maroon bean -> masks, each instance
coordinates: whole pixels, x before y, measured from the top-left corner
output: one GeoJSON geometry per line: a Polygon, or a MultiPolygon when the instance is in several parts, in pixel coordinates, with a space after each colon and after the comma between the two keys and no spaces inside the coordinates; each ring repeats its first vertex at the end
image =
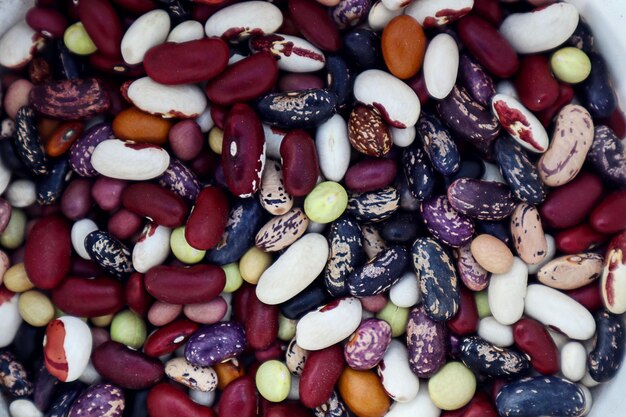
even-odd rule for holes
{"type": "Polygon", "coordinates": [[[543,324],[528,318],[522,318],[513,325],[513,333],[516,346],[530,357],[532,367],[539,372],[546,375],[554,374],[560,370],[559,353],[554,341],[543,324]]]}
{"type": "Polygon", "coordinates": [[[421,71],[419,74],[405,81],[414,91],[417,95],[422,106],[425,106],[430,99],[430,95],[426,87],[425,79],[421,71]]]}
{"type": "Polygon", "coordinates": [[[608,234],[614,234],[626,229],[626,191],[620,190],[612,193],[605,197],[594,209],[590,216],[590,224],[597,232],[608,234]]]}
{"type": "Polygon", "coordinates": [[[458,311],[452,319],[447,322],[448,328],[454,333],[461,336],[468,335],[475,333],[478,327],[479,319],[478,311],[473,293],[466,288],[462,286],[460,288],[460,298],[458,311]]]}
{"type": "Polygon", "coordinates": [[[159,328],[148,336],[143,347],[144,351],[148,356],[155,357],[159,357],[171,353],[184,344],[193,333],[199,329],[200,325],[189,320],[181,319],[159,328]]]}
{"type": "Polygon", "coordinates": [[[315,186],[319,175],[319,169],[317,153],[314,141],[309,134],[302,130],[293,130],[288,133],[281,142],[280,149],[280,154],[282,159],[285,191],[295,197],[299,197],[307,195],[315,186]]]}
{"type": "Polygon", "coordinates": [[[109,211],[117,210],[122,205],[122,193],[129,183],[127,181],[100,176],[95,182],[91,190],[92,197],[102,210],[109,211]]]}
{"type": "Polygon", "coordinates": [[[137,14],[143,14],[158,7],[153,0],[111,0],[116,4],[126,11],[137,14]]]}
{"type": "Polygon", "coordinates": [[[228,220],[229,206],[227,197],[219,188],[212,186],[206,186],[199,194],[194,207],[187,221],[185,231],[185,238],[190,246],[200,250],[207,250],[213,248],[220,240],[223,234],[228,220]]]}
{"type": "Polygon", "coordinates": [[[170,146],[174,155],[181,160],[188,161],[197,157],[203,148],[204,140],[202,132],[199,125],[194,120],[184,120],[175,124],[169,131],[168,138],[170,146]]]}
{"type": "Polygon", "coordinates": [[[63,38],[64,32],[68,25],[67,20],[61,13],[51,8],[43,7],[32,7],[27,13],[25,18],[27,23],[32,29],[41,33],[44,37],[51,38],[63,38]]]}
{"type": "MultiPolygon", "coordinates": [[[[89,63],[96,69],[108,73],[116,75],[123,75],[129,77],[140,77],[146,74],[142,64],[132,65],[127,64],[120,56],[116,57],[111,57],[97,51],[96,53],[89,55],[89,63]]],[[[113,116],[119,112],[111,113],[113,116]]]]}
{"type": "Polygon", "coordinates": [[[217,127],[222,130],[224,129],[224,125],[227,114],[230,109],[228,107],[215,104],[210,105],[210,111],[211,117],[217,127]]]}
{"type": "Polygon", "coordinates": [[[242,323],[246,323],[247,313],[247,309],[248,301],[252,295],[255,291],[255,286],[249,284],[244,282],[240,289],[233,294],[233,311],[234,319],[242,323]]]}
{"type": "Polygon", "coordinates": [[[377,295],[360,298],[362,305],[364,310],[374,313],[377,313],[383,309],[387,303],[386,297],[382,293],[377,295]]]}
{"type": "Polygon", "coordinates": [[[567,254],[574,254],[586,251],[602,244],[606,242],[610,239],[609,235],[603,234],[596,231],[590,226],[587,224],[580,224],[582,225],[560,231],[555,237],[556,249],[567,254]]]}
{"type": "Polygon", "coordinates": [[[137,273],[132,273],[125,285],[125,301],[129,308],[137,314],[144,317],[147,316],[150,306],[154,300],[147,291],[144,284],[144,278],[143,274],[137,273]]]}
{"type": "Polygon", "coordinates": [[[77,6],[77,10],[79,19],[83,24],[89,36],[100,52],[110,58],[116,59],[121,56],[120,48],[122,39],[123,31],[121,23],[112,5],[106,0],[81,0],[77,6]]]}
{"type": "Polygon", "coordinates": [[[158,300],[174,304],[187,304],[202,303],[210,301],[218,296],[224,288],[226,281],[224,270],[218,266],[205,264],[191,267],[168,266],[162,265],[151,268],[145,275],[145,286],[148,292],[158,300]]]}
{"type": "Polygon", "coordinates": [[[149,417],[174,417],[178,416],[193,417],[216,417],[215,412],[210,408],[196,403],[182,390],[172,385],[165,383],[160,383],[152,388],[148,394],[146,404],[149,417]]]}
{"type": "Polygon", "coordinates": [[[100,375],[114,384],[122,388],[137,390],[149,388],[159,382],[164,377],[164,367],[162,363],[159,359],[149,357],[120,343],[112,341],[108,341],[97,347],[92,354],[93,365],[100,375]]]}
{"type": "Polygon", "coordinates": [[[107,229],[115,238],[122,240],[128,239],[140,231],[143,223],[143,218],[128,210],[124,209],[120,209],[109,218],[107,225],[107,229]]]}
{"type": "Polygon", "coordinates": [[[275,342],[278,334],[278,316],[279,310],[277,305],[269,305],[265,304],[258,299],[254,291],[248,296],[245,328],[246,336],[250,347],[255,350],[262,350],[268,348],[271,344],[275,342]]]}
{"type": "Polygon", "coordinates": [[[300,400],[302,404],[309,408],[314,408],[320,406],[329,399],[332,394],[333,389],[340,376],[344,366],[344,361],[343,348],[337,344],[324,349],[310,352],[305,363],[299,384],[300,400]]]}
{"type": "Polygon", "coordinates": [[[125,304],[123,286],[119,281],[108,277],[100,277],[88,279],[80,277],[67,277],[61,284],[52,291],[52,301],[57,307],[66,313],[82,317],[94,317],[112,314],[122,309],[125,304]]]}
{"type": "Polygon", "coordinates": [[[218,38],[205,38],[179,43],[167,42],[151,48],[145,55],[143,64],[147,74],[155,81],[162,84],[180,84],[197,83],[211,79],[218,75],[227,67],[229,58],[229,49],[225,42],[218,38]]]}
{"type": "Polygon", "coordinates": [[[255,384],[250,376],[243,376],[229,383],[223,391],[217,408],[219,417],[257,417],[258,396],[255,384]]]}
{"type": "Polygon", "coordinates": [[[474,397],[464,410],[462,417],[500,417],[489,397],[483,392],[477,392],[474,397]]]}
{"type": "Polygon", "coordinates": [[[278,89],[283,92],[298,91],[310,89],[320,89],[325,87],[324,82],[319,76],[308,74],[295,74],[289,73],[281,76],[278,82],[278,89]]]}
{"type": "Polygon", "coordinates": [[[283,342],[277,340],[267,348],[263,350],[256,350],[254,353],[256,360],[261,363],[270,360],[282,360],[286,347],[283,342]]]}
{"type": "Polygon", "coordinates": [[[626,117],[620,107],[618,105],[608,118],[601,119],[597,125],[601,124],[605,125],[611,129],[615,134],[618,138],[622,138],[626,137],[626,117]]]}
{"type": "Polygon", "coordinates": [[[538,118],[544,127],[548,127],[552,121],[554,117],[560,110],[563,107],[571,102],[574,96],[574,91],[571,85],[564,83],[559,83],[559,95],[557,99],[553,105],[542,111],[536,114],[538,118]]]}
{"type": "Polygon", "coordinates": [[[600,288],[596,282],[584,286],[573,290],[565,291],[566,294],[592,312],[596,311],[603,307],[602,297],[601,295],[600,288]]]}
{"type": "Polygon", "coordinates": [[[300,404],[292,401],[288,402],[286,401],[281,403],[272,403],[268,404],[262,417],[311,417],[311,412],[300,404]]]}
{"type": "Polygon", "coordinates": [[[325,51],[334,52],[338,51],[341,46],[341,39],[338,28],[332,19],[327,8],[323,6],[314,0],[288,0],[289,13],[295,24],[298,29],[306,39],[316,46],[325,51]]]}
{"type": "Polygon", "coordinates": [[[91,195],[92,181],[85,178],[77,178],[68,185],[63,194],[61,200],[61,211],[69,220],[78,220],[86,217],[93,203],[93,200],[91,195]]]}
{"type": "Polygon", "coordinates": [[[528,55],[522,59],[519,70],[515,80],[515,86],[521,102],[529,109],[533,111],[539,111],[546,110],[556,102],[559,96],[560,90],[559,84],[552,74],[549,61],[547,57],[543,55],[528,55]]]}
{"type": "Polygon", "coordinates": [[[71,266],[68,275],[84,277],[92,277],[103,274],[99,266],[95,262],[91,260],[87,260],[77,256],[73,256],[71,262],[71,266]]]}
{"type": "Polygon", "coordinates": [[[274,57],[268,52],[260,52],[249,56],[231,65],[221,74],[209,82],[206,87],[206,93],[211,102],[226,106],[244,102],[257,98],[271,90],[277,81],[278,75],[278,66],[274,57]]]}
{"type": "Polygon", "coordinates": [[[459,21],[458,28],[458,33],[463,43],[477,60],[489,71],[498,77],[507,78],[515,74],[519,66],[519,60],[515,51],[505,38],[491,25],[486,21],[479,17],[474,15],[468,15],[459,21]]]}
{"type": "Polygon", "coordinates": [[[26,239],[24,258],[25,269],[30,281],[37,287],[41,289],[51,289],[58,286],[70,269],[72,246],[70,238],[70,227],[62,217],[56,215],[40,218],[35,224],[26,239]]]}
{"type": "Polygon", "coordinates": [[[150,218],[154,223],[167,227],[177,227],[183,225],[188,211],[185,201],[177,194],[167,189],[151,183],[134,183],[126,188],[122,194],[122,202],[124,207],[134,213],[141,216],[150,218]]]}
{"type": "Polygon", "coordinates": [[[396,177],[397,169],[396,162],[392,159],[369,158],[351,166],[346,173],[344,179],[346,186],[350,191],[359,192],[367,192],[382,188],[392,183],[396,177]]]}

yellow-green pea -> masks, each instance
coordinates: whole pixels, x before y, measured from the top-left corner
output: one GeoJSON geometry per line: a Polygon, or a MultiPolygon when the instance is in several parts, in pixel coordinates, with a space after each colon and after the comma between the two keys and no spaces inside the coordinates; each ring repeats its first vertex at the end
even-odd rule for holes
{"type": "Polygon", "coordinates": [[[376,317],[385,321],[389,324],[392,330],[392,337],[398,337],[404,333],[406,329],[409,317],[409,309],[407,308],[397,306],[390,301],[389,301],[381,311],[377,313],[376,317]]]}
{"type": "Polygon", "coordinates": [[[348,196],[346,191],[339,183],[331,181],[325,181],[317,185],[305,198],[304,207],[305,212],[311,221],[324,224],[332,222],[341,216],[347,207],[348,200],[348,196]]]}
{"type": "Polygon", "coordinates": [[[147,332],[145,323],[142,318],[130,310],[125,310],[115,315],[112,322],[110,331],[111,335],[111,340],[127,345],[129,347],[136,349],[140,348],[143,344],[147,336],[147,332]]]}
{"type": "Polygon", "coordinates": [[[443,366],[438,372],[431,377],[428,383],[428,389],[430,398],[437,407],[443,410],[456,410],[467,404],[473,398],[476,388],[476,379],[473,373],[464,365],[460,362],[452,361],[443,366]]]}
{"type": "Polygon", "coordinates": [[[30,280],[25,270],[24,263],[17,263],[9,268],[5,273],[3,279],[4,286],[9,290],[16,293],[21,293],[29,290],[34,288],[34,284],[30,280]]]}
{"type": "Polygon", "coordinates": [[[479,292],[474,293],[475,302],[477,307],[478,314],[481,319],[486,317],[491,316],[491,311],[489,306],[487,290],[484,290],[479,292]]]}
{"type": "Polygon", "coordinates": [[[82,22],[76,22],[68,27],[65,31],[63,39],[66,47],[72,52],[78,55],[90,55],[97,51],[97,48],[88,34],[83,25],[82,22]]]}
{"type": "Polygon", "coordinates": [[[182,262],[188,264],[194,264],[199,262],[204,258],[206,251],[193,248],[186,240],[184,233],[186,227],[182,226],[175,229],[170,236],[170,245],[172,252],[177,259],[182,262]]]}
{"type": "Polygon", "coordinates": [[[13,207],[9,221],[4,231],[0,236],[0,245],[7,249],[15,249],[22,245],[24,239],[26,222],[27,220],[26,216],[22,210],[14,208],[13,207]]]}
{"type": "Polygon", "coordinates": [[[258,368],[255,379],[257,389],[262,396],[267,400],[271,402],[280,402],[286,399],[289,393],[291,384],[291,375],[286,365],[278,360],[270,360],[265,362],[258,368]]]}
{"type": "Polygon", "coordinates": [[[100,316],[91,318],[91,322],[97,327],[107,327],[111,324],[114,317],[113,313],[108,315],[100,316]]]}
{"type": "Polygon", "coordinates": [[[579,49],[574,47],[566,47],[556,51],[551,58],[550,63],[552,71],[558,79],[566,83],[575,84],[584,81],[589,75],[591,71],[591,62],[586,53],[579,49]]]}
{"type": "Polygon", "coordinates": [[[238,263],[229,263],[231,264],[222,265],[222,269],[224,270],[226,277],[226,284],[224,288],[223,292],[228,293],[232,293],[239,289],[243,283],[243,279],[240,273],[238,263]]]}
{"type": "Polygon", "coordinates": [[[24,321],[34,327],[43,327],[53,320],[55,311],[53,304],[47,296],[41,292],[36,290],[31,290],[20,294],[18,304],[19,312],[24,321]]]}
{"type": "Polygon", "coordinates": [[[209,131],[209,135],[208,139],[210,148],[213,152],[217,154],[221,154],[222,150],[223,132],[219,127],[215,126],[209,131]]]}
{"type": "Polygon", "coordinates": [[[268,253],[264,252],[255,246],[253,246],[243,255],[239,262],[239,270],[242,277],[248,283],[256,285],[258,282],[262,274],[272,263],[272,256],[268,253]]]}
{"type": "Polygon", "coordinates": [[[296,329],[297,321],[287,318],[283,315],[279,313],[278,318],[278,338],[286,342],[291,341],[296,334],[296,329]]]}

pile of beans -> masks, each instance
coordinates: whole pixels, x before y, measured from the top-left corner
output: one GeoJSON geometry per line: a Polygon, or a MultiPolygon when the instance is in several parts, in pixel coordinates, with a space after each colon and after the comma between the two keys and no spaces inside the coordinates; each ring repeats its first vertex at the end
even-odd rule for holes
{"type": "Polygon", "coordinates": [[[552,0],[281,0],[275,2],[220,0],[39,0],[23,16],[6,14],[16,22],[0,36],[2,114],[0,157],[0,416],[23,417],[383,417],[581,417],[592,408],[591,388],[614,378],[622,363],[626,342],[623,315],[626,310],[626,169],[625,126],[603,57],[595,49],[592,31],[571,4],[552,0]]]}

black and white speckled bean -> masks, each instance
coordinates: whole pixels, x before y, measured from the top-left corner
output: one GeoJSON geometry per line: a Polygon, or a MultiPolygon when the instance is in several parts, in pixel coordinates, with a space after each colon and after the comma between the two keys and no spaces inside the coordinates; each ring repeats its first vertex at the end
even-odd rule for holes
{"type": "Polygon", "coordinates": [[[416,126],[417,134],[421,141],[434,169],[444,175],[451,175],[458,171],[460,167],[461,158],[459,150],[451,135],[438,118],[432,115],[422,113],[416,126]]]}
{"type": "Polygon", "coordinates": [[[471,243],[469,243],[460,247],[456,251],[456,264],[460,279],[467,288],[473,291],[482,291],[488,286],[491,273],[484,269],[476,260],[471,252],[471,243]]]}
{"type": "Polygon", "coordinates": [[[511,349],[499,347],[489,342],[478,336],[470,336],[461,340],[459,357],[466,366],[475,372],[486,376],[506,378],[518,377],[528,372],[530,368],[530,362],[527,356],[511,349]]]}
{"type": "Polygon", "coordinates": [[[383,239],[376,225],[372,224],[362,224],[361,229],[363,238],[362,240],[363,244],[363,248],[368,259],[375,258],[379,253],[388,248],[387,242],[383,239]]]}
{"type": "Polygon", "coordinates": [[[596,382],[606,382],[612,379],[618,372],[622,364],[626,347],[626,336],[623,319],[618,315],[613,314],[605,310],[595,313],[596,329],[596,339],[592,351],[588,354],[587,367],[590,375],[596,382]]]}
{"type": "Polygon", "coordinates": [[[361,193],[349,193],[348,205],[346,211],[360,221],[371,222],[376,222],[384,220],[390,217],[399,207],[399,195],[397,189],[391,186],[386,187],[376,191],[361,193]]]}
{"type": "Polygon", "coordinates": [[[425,378],[430,377],[440,369],[445,363],[448,350],[447,337],[447,328],[444,322],[437,321],[433,321],[425,310],[423,306],[419,306],[412,309],[410,313],[406,331],[407,343],[409,355],[409,364],[412,370],[418,377],[425,378]]]}
{"type": "Polygon", "coordinates": [[[211,366],[228,359],[238,356],[244,351],[246,344],[245,332],[243,326],[239,323],[233,321],[229,321],[210,325],[204,326],[194,333],[187,342],[184,355],[186,360],[192,364],[202,366],[211,366]]]}
{"type": "Polygon", "coordinates": [[[421,201],[431,196],[435,186],[435,180],[432,165],[418,140],[402,151],[401,162],[404,168],[404,174],[409,188],[414,197],[421,201]]]}
{"type": "Polygon", "coordinates": [[[218,378],[216,371],[211,367],[199,366],[191,364],[185,360],[185,358],[178,357],[169,360],[165,365],[165,374],[171,379],[193,390],[205,392],[213,391],[217,388],[218,378]]]}
{"type": "Polygon", "coordinates": [[[171,158],[169,166],[161,176],[157,178],[159,185],[169,189],[184,199],[192,205],[195,201],[202,188],[200,182],[195,173],[176,158],[171,158]]]}
{"type": "Polygon", "coordinates": [[[358,224],[355,219],[348,215],[344,215],[331,224],[328,236],[329,248],[329,258],[324,270],[324,280],[327,291],[333,296],[337,297],[348,294],[347,282],[347,278],[353,271],[367,260],[363,245],[361,228],[358,224]]]}
{"type": "Polygon", "coordinates": [[[399,280],[407,265],[409,260],[408,250],[401,246],[392,246],[369,261],[364,265],[353,272],[347,279],[348,286],[350,294],[359,297],[371,296],[381,294],[386,291],[399,280]]]}
{"type": "Polygon", "coordinates": [[[452,183],[448,189],[447,195],[450,203],[457,211],[469,217],[481,220],[500,220],[509,216],[515,208],[515,202],[508,186],[502,183],[465,178],[460,178],[452,183]]]}
{"type": "Polygon", "coordinates": [[[84,385],[78,381],[71,383],[62,384],[62,391],[53,401],[45,415],[45,417],[67,417],[68,414],[71,407],[83,390],[84,385]]]}
{"type": "Polygon", "coordinates": [[[98,417],[102,416],[113,417],[120,417],[124,411],[125,405],[125,399],[123,391],[114,385],[101,383],[94,385],[86,389],[77,399],[72,406],[67,417],[98,417]]]}
{"type": "Polygon", "coordinates": [[[12,353],[8,351],[0,352],[0,386],[14,397],[26,397],[33,393],[33,386],[31,381],[29,380],[27,372],[23,365],[18,361],[12,353]]]}
{"type": "Polygon", "coordinates": [[[332,117],[335,112],[337,104],[337,96],[332,91],[324,89],[312,89],[308,90],[283,93],[272,93],[265,96],[258,100],[256,104],[256,109],[261,119],[268,124],[282,128],[289,129],[303,129],[315,127],[332,117]]]}
{"type": "Polygon", "coordinates": [[[95,125],[85,131],[81,137],[71,146],[69,159],[72,169],[79,175],[85,177],[93,177],[99,174],[92,165],[90,161],[93,153],[97,145],[104,140],[115,138],[111,124],[107,122],[103,122],[95,125]]]}
{"type": "Polygon", "coordinates": [[[51,205],[58,201],[62,194],[68,182],[70,175],[68,175],[70,168],[67,158],[63,157],[57,159],[52,163],[49,174],[39,180],[36,184],[36,196],[38,204],[45,205],[51,205]]]}
{"type": "Polygon", "coordinates": [[[536,205],[544,201],[546,197],[546,191],[545,186],[540,178],[536,167],[529,159],[527,155],[515,141],[507,136],[502,136],[495,141],[495,156],[501,172],[505,180],[516,198],[529,204],[536,205]]]}
{"type": "Polygon", "coordinates": [[[268,159],[263,173],[259,193],[259,197],[261,205],[265,210],[274,215],[281,215],[287,212],[293,205],[293,198],[285,191],[282,167],[278,162],[268,159]]]}
{"type": "Polygon", "coordinates": [[[338,395],[336,391],[333,391],[331,397],[323,404],[319,406],[314,409],[315,417],[348,417],[351,415],[348,411],[346,407],[341,399],[338,395]]]}
{"type": "Polygon", "coordinates": [[[413,266],[418,276],[421,294],[426,313],[435,321],[443,321],[451,319],[456,313],[458,309],[460,296],[459,291],[459,286],[455,269],[449,256],[444,249],[436,240],[427,237],[417,239],[413,245],[412,250],[413,266]]]}
{"type": "Polygon", "coordinates": [[[132,256],[130,251],[124,244],[107,232],[97,230],[88,234],[85,238],[84,242],[85,248],[91,259],[97,263],[105,272],[120,278],[125,278],[134,271],[132,264],[132,256]]]}
{"type": "Polygon", "coordinates": [[[265,224],[256,235],[255,244],[258,248],[266,252],[273,252],[281,250],[289,246],[304,234],[309,223],[308,217],[301,208],[294,208],[283,215],[275,217],[265,224]]]}
{"type": "Polygon", "coordinates": [[[47,175],[49,172],[49,161],[44,151],[43,144],[36,125],[35,112],[31,107],[25,106],[18,110],[15,121],[16,125],[16,133],[14,137],[15,150],[23,163],[33,175],[47,175]]]}
{"type": "Polygon", "coordinates": [[[301,348],[297,343],[295,337],[290,341],[285,354],[285,363],[288,368],[292,374],[298,376],[302,374],[304,367],[306,361],[309,353],[307,350],[301,348]]]}
{"type": "Polygon", "coordinates": [[[440,195],[421,202],[421,212],[422,218],[427,228],[433,236],[448,246],[457,247],[463,246],[470,241],[474,233],[474,225],[473,221],[457,212],[451,205],[445,195],[440,195]]]}
{"type": "Polygon", "coordinates": [[[620,188],[626,188],[626,149],[624,145],[614,132],[607,126],[601,125],[594,128],[594,138],[586,159],[595,170],[606,181],[620,188]]]}

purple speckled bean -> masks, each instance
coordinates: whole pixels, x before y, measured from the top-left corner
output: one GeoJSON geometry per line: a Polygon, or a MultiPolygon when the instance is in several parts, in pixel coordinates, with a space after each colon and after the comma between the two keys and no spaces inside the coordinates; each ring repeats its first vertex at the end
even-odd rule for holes
{"type": "Polygon", "coordinates": [[[171,158],[169,167],[166,170],[161,176],[157,178],[159,185],[169,189],[190,203],[194,203],[202,187],[196,175],[188,168],[178,160],[174,158],[171,158]]]}
{"type": "Polygon", "coordinates": [[[425,200],[421,205],[421,215],[426,226],[433,236],[447,245],[454,247],[459,247],[464,245],[470,241],[474,233],[474,224],[472,220],[460,214],[450,204],[446,196],[442,195],[425,200]]]}
{"type": "Polygon", "coordinates": [[[371,369],[376,366],[383,357],[391,341],[391,328],[389,324],[381,319],[371,318],[362,322],[350,338],[344,347],[344,356],[347,364],[352,368],[358,370],[366,370],[371,369]]]}
{"type": "Polygon", "coordinates": [[[485,107],[489,106],[491,102],[491,98],[495,95],[496,91],[495,84],[493,80],[482,67],[466,54],[462,54],[459,63],[459,80],[474,100],[485,107]]]}
{"type": "Polygon", "coordinates": [[[97,416],[120,417],[125,407],[125,399],[123,391],[114,385],[110,384],[97,384],[88,388],[79,396],[71,407],[69,411],[68,417],[88,417],[97,416]]]}
{"type": "Polygon", "coordinates": [[[471,243],[469,243],[460,247],[456,251],[456,264],[459,275],[462,281],[467,288],[473,291],[481,291],[487,287],[491,274],[481,266],[478,263],[472,254],[470,248],[471,243]]]}
{"type": "Polygon", "coordinates": [[[512,193],[506,184],[469,178],[460,178],[453,182],[448,189],[447,196],[450,203],[456,210],[465,216],[481,220],[501,220],[511,215],[516,206],[512,193]]]}
{"type": "Polygon", "coordinates": [[[371,8],[372,4],[372,0],[340,0],[338,4],[332,10],[332,18],[340,29],[345,29],[356,26],[367,16],[371,8]]]}
{"type": "Polygon", "coordinates": [[[90,160],[96,146],[101,142],[107,139],[111,139],[115,137],[110,123],[104,122],[93,126],[89,129],[74,143],[70,149],[70,154],[69,161],[72,168],[78,175],[86,177],[92,177],[98,174],[91,164],[90,160]]]}
{"type": "Polygon", "coordinates": [[[246,344],[245,331],[241,324],[234,322],[220,322],[222,323],[204,326],[191,336],[187,343],[185,350],[185,356],[186,360],[194,365],[201,366],[211,366],[230,358],[236,357],[244,351],[246,344]]]}
{"type": "Polygon", "coordinates": [[[409,354],[409,364],[413,372],[420,378],[426,378],[431,376],[445,363],[447,351],[447,332],[445,322],[436,322],[429,318],[422,306],[412,308],[409,316],[409,320],[407,326],[407,343],[409,354]]]}
{"type": "Polygon", "coordinates": [[[0,197],[0,234],[4,232],[9,222],[12,212],[12,207],[10,203],[4,199],[0,197]]]}

